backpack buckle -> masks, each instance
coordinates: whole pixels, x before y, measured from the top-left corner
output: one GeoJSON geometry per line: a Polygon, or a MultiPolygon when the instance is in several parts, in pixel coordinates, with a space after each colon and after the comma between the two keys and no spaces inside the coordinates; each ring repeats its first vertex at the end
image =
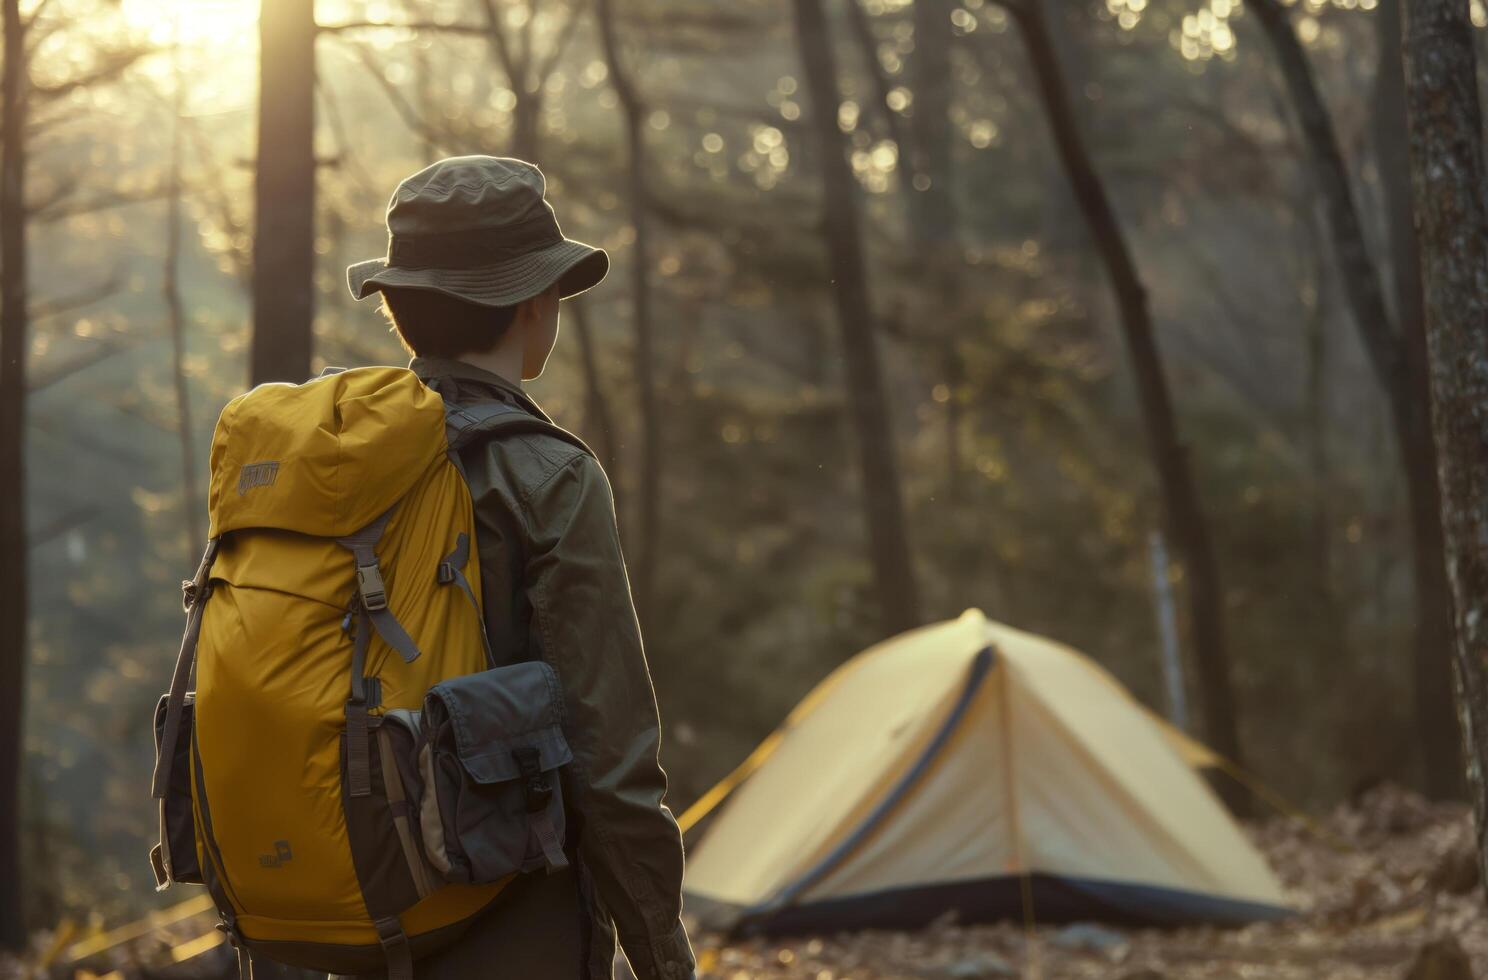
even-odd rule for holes
{"type": "Polygon", "coordinates": [[[181,584],[183,610],[188,613],[199,601],[204,601],[211,591],[211,586],[206,584],[199,584],[194,580],[183,580],[181,584]]]}
{"type": "Polygon", "coordinates": [[[523,789],[529,814],[545,810],[552,798],[553,791],[546,776],[541,770],[538,749],[533,746],[520,746],[512,750],[512,754],[523,776],[523,789]]]}
{"type": "Polygon", "coordinates": [[[377,611],[387,608],[386,589],[380,571],[379,565],[374,561],[371,565],[357,565],[358,588],[365,607],[368,611],[377,611]]]}
{"type": "Polygon", "coordinates": [[[436,577],[437,584],[444,585],[448,585],[455,581],[455,570],[453,564],[447,560],[439,564],[436,577]]]}

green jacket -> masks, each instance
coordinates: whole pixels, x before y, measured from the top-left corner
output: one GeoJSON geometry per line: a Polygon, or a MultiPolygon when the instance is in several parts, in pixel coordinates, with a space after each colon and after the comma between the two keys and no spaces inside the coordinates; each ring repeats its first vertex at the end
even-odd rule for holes
{"type": "MultiPolygon", "coordinates": [[[[523,433],[488,438],[462,458],[474,503],[485,617],[498,663],[544,659],[557,672],[564,695],[565,732],[574,753],[564,788],[578,828],[575,853],[602,907],[589,910],[597,938],[609,935],[609,919],[638,980],[679,980],[693,976],[694,958],[680,917],[683,856],[680,831],[663,801],[667,779],[658,761],[659,719],[620,546],[610,485],[597,459],[561,437],[523,433]]],[[[441,395],[460,404],[496,400],[510,401],[545,421],[551,421],[519,387],[486,370],[455,360],[414,358],[409,367],[441,395]]],[[[609,976],[613,946],[591,957],[591,976],[609,976]]]]}

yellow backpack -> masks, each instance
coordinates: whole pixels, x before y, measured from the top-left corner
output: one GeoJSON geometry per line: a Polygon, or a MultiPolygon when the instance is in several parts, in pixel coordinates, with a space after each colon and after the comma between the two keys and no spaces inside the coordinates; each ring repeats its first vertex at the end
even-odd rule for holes
{"type": "Polygon", "coordinates": [[[245,976],[251,976],[250,951],[284,963],[338,974],[387,970],[391,980],[411,980],[411,961],[455,939],[516,872],[563,866],[563,808],[557,771],[572,759],[559,726],[560,699],[553,671],[540,661],[495,668],[483,622],[472,503],[459,461],[462,448],[503,431],[538,429],[583,444],[511,403],[452,406],[405,368],[363,368],[329,373],[302,385],[264,384],[228,403],[217,424],[211,451],[210,540],[197,574],[183,585],[188,620],[172,683],[156,710],[157,761],[152,792],[159,802],[160,842],[151,853],[159,887],[185,881],[208,886],[245,976]]]}

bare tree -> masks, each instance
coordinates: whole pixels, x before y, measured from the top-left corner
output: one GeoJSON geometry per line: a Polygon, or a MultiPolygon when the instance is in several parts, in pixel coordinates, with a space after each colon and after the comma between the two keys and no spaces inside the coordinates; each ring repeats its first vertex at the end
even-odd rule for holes
{"type": "Polygon", "coordinates": [[[963,262],[959,242],[958,213],[954,199],[951,108],[953,89],[951,71],[952,12],[957,6],[949,0],[915,0],[913,11],[914,49],[910,67],[914,85],[911,124],[913,139],[909,206],[916,251],[925,267],[923,281],[931,285],[935,300],[944,309],[943,328],[935,341],[947,391],[945,423],[947,498],[954,503],[963,496],[961,437],[961,389],[966,370],[960,346],[964,315],[963,262]]]}
{"type": "Polygon", "coordinates": [[[824,234],[844,360],[852,422],[856,438],[872,568],[882,625],[886,632],[898,632],[920,624],[920,608],[886,392],[879,361],[859,226],[857,184],[837,122],[841,100],[830,34],[821,0],[792,0],[796,32],[821,175],[824,234]]]}
{"type": "MultiPolygon", "coordinates": [[[[1342,289],[1377,379],[1386,397],[1405,480],[1412,533],[1416,628],[1414,686],[1416,728],[1421,740],[1425,789],[1436,796],[1454,795],[1460,788],[1459,747],[1451,722],[1452,698],[1445,653],[1454,644],[1450,594],[1445,572],[1443,534],[1438,510],[1437,462],[1431,436],[1424,340],[1418,327],[1419,317],[1402,312],[1400,324],[1389,313],[1381,276],[1370,256],[1337,133],[1287,9],[1277,0],[1254,0],[1248,5],[1274,49],[1292,104],[1315,189],[1320,195],[1342,289]]],[[[1396,249],[1410,249],[1397,217],[1391,226],[1396,249]]],[[[1399,305],[1403,311],[1411,301],[1409,276],[1403,277],[1399,305]]],[[[1391,165],[1387,155],[1381,170],[1391,165]]]]}
{"type": "Polygon", "coordinates": [[[952,190],[952,131],[950,113],[952,86],[950,59],[952,12],[957,6],[950,0],[915,0],[913,9],[914,47],[910,68],[914,87],[911,120],[913,143],[910,159],[912,163],[914,196],[911,200],[911,213],[916,239],[922,243],[955,243],[957,227],[956,212],[952,190]]]}
{"type": "Polygon", "coordinates": [[[250,382],[256,384],[272,381],[300,382],[309,377],[313,345],[315,236],[314,78],[316,29],[313,0],[263,0],[260,17],[260,99],[255,191],[256,219],[253,276],[253,332],[250,357],[250,382]]]}
{"type": "MultiPolygon", "coordinates": [[[[578,343],[585,389],[584,430],[594,441],[595,448],[613,483],[621,471],[621,450],[619,435],[609,401],[608,387],[601,373],[598,346],[590,320],[588,299],[579,297],[570,302],[569,307],[578,343]]],[[[620,490],[618,486],[611,489],[617,511],[621,508],[620,490]]]]}
{"type": "MultiPolygon", "coordinates": [[[[46,4],[38,4],[23,18],[18,0],[0,0],[0,30],[4,61],[0,71],[0,502],[0,640],[0,947],[16,949],[25,943],[25,909],[22,903],[20,792],[24,755],[22,735],[27,653],[29,590],[25,460],[26,398],[39,386],[97,362],[121,349],[122,345],[104,344],[44,377],[32,377],[27,368],[30,303],[27,233],[30,223],[109,207],[154,196],[110,191],[90,200],[76,201],[83,184],[77,173],[54,172],[54,189],[40,200],[28,196],[27,174],[34,136],[44,123],[43,112],[67,104],[67,96],[80,89],[113,81],[146,53],[146,48],[130,43],[96,49],[90,63],[73,74],[39,83],[32,78],[31,57],[39,38],[59,28],[60,18],[39,27],[46,4]]],[[[90,302],[112,290],[112,284],[53,304],[53,311],[77,301],[90,302]]]]}
{"type": "Polygon", "coordinates": [[[187,562],[205,539],[201,520],[195,454],[193,444],[188,377],[185,362],[187,324],[179,282],[182,224],[183,183],[182,178],[183,146],[184,85],[178,36],[172,51],[172,131],[167,185],[166,248],[163,264],[162,291],[167,310],[167,323],[171,341],[173,384],[177,410],[183,495],[182,511],[187,540],[187,562]]]}
{"type": "Polygon", "coordinates": [[[1243,759],[1223,620],[1222,593],[1209,529],[1192,476],[1188,450],[1178,432],[1171,396],[1155,337],[1146,292],[1107,193],[1080,135],[1041,0],[1021,0],[1005,6],[1019,24],[1059,157],[1096,248],[1110,278],[1135,379],[1139,403],[1171,540],[1183,563],[1206,738],[1214,749],[1238,763],[1243,759]]]}
{"type": "Polygon", "coordinates": [[[0,72],[0,499],[6,502],[0,509],[0,812],[0,947],[19,950],[26,944],[20,858],[19,792],[21,779],[28,598],[24,452],[27,323],[26,206],[25,193],[27,84],[26,29],[17,0],[2,0],[4,64],[0,72]]]}
{"type": "Polygon", "coordinates": [[[576,1],[564,5],[559,14],[562,20],[547,51],[540,51],[535,38],[535,27],[541,4],[533,0],[519,8],[509,4],[499,7],[495,0],[480,0],[490,43],[488,49],[494,61],[506,75],[514,98],[510,155],[527,160],[536,160],[540,151],[542,114],[547,84],[574,33],[573,29],[582,4],[576,1]],[[504,19],[504,10],[518,11],[519,25],[514,31],[504,19]]]}
{"type": "Polygon", "coordinates": [[[1481,867],[1488,879],[1488,651],[1488,352],[1488,204],[1484,193],[1485,170],[1473,34],[1467,4],[1450,0],[1404,0],[1405,72],[1416,223],[1421,251],[1434,435],[1440,466],[1440,512],[1445,531],[1447,567],[1455,602],[1456,635],[1455,652],[1456,698],[1476,818],[1481,867]]]}
{"type": "MultiPolygon", "coordinates": [[[[540,160],[544,135],[542,121],[549,83],[576,32],[579,17],[587,3],[577,0],[558,5],[531,0],[523,4],[499,4],[492,0],[478,0],[481,23],[448,22],[413,19],[398,21],[353,20],[319,26],[318,31],[338,36],[379,29],[415,30],[421,33],[485,39],[490,60],[505,77],[512,97],[509,130],[501,154],[532,161],[540,160]],[[557,23],[549,33],[536,30],[539,12],[557,9],[557,23]]],[[[356,47],[355,52],[402,119],[430,149],[468,145],[473,137],[488,135],[469,130],[463,121],[457,123],[428,111],[427,79],[415,72],[416,97],[410,101],[386,77],[381,65],[365,48],[356,47]]]]}
{"type": "Polygon", "coordinates": [[[646,111],[619,50],[613,0],[597,0],[597,14],[609,78],[622,108],[627,159],[628,210],[634,234],[631,256],[633,328],[633,371],[638,393],[640,421],[640,465],[635,486],[639,519],[638,544],[633,581],[637,606],[644,617],[653,609],[656,558],[660,531],[661,427],[656,388],[650,278],[650,222],[646,176],[648,171],[644,141],[646,111]]]}
{"type": "Polygon", "coordinates": [[[905,137],[899,116],[891,106],[892,85],[879,58],[879,40],[873,29],[869,15],[863,6],[863,0],[851,0],[847,5],[848,23],[858,44],[873,88],[874,98],[869,103],[884,135],[890,139],[901,156],[901,163],[895,170],[907,207],[915,194],[913,161],[907,157],[911,151],[909,140],[905,137]]]}

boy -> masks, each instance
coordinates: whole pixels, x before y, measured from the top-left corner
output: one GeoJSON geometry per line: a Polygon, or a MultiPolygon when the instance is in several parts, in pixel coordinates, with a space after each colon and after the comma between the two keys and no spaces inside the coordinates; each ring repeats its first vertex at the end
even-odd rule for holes
{"type": "MultiPolygon", "coordinates": [[[[414,966],[419,979],[496,978],[610,978],[616,934],[638,980],[679,980],[693,976],[694,960],[679,914],[683,859],[679,830],[664,803],[665,775],[658,763],[659,721],[620,549],[609,483],[596,459],[557,436],[524,433],[488,439],[462,458],[474,504],[485,620],[499,664],[542,658],[554,668],[562,686],[565,734],[575,755],[564,788],[569,807],[571,870],[526,876],[510,883],[459,941],[414,966]]],[[[557,338],[560,301],[599,284],[609,268],[606,252],[562,237],[538,167],[513,159],[469,155],[442,160],[401,182],[388,207],[389,254],[348,268],[350,290],[359,300],[377,291],[420,379],[454,403],[504,400],[547,421],[521,384],[540,375],[557,338]]]]}

